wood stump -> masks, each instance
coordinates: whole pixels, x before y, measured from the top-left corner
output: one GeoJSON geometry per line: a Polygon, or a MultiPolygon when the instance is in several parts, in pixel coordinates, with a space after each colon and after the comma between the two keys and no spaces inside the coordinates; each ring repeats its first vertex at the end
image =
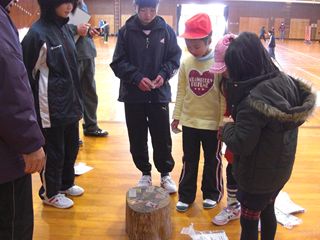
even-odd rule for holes
{"type": "Polygon", "coordinates": [[[162,188],[154,186],[149,187],[145,188],[136,187],[129,189],[126,195],[126,231],[128,235],[130,240],[166,240],[170,238],[172,231],[171,219],[170,198],[168,193],[162,188]]]}

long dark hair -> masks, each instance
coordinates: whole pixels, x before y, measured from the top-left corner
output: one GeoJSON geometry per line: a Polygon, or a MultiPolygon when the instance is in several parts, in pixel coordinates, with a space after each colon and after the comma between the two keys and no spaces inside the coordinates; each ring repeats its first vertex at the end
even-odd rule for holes
{"type": "Polygon", "coordinates": [[[226,52],[225,58],[225,62],[229,73],[230,78],[234,81],[241,81],[253,78],[276,71],[278,69],[268,54],[268,53],[258,37],[255,33],[243,32],[235,39],[231,43],[228,48],[226,52]]]}

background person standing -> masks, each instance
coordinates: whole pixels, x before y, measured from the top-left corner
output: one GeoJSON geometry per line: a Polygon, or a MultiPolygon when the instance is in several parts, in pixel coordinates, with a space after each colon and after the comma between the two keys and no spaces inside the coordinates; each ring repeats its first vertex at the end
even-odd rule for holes
{"type": "MultiPolygon", "coordinates": [[[[98,97],[96,92],[95,71],[95,59],[97,55],[96,49],[93,41],[92,36],[100,34],[94,29],[88,26],[84,30],[84,35],[83,32],[84,24],[77,26],[70,24],[71,31],[75,35],[79,34],[80,36],[76,43],[78,66],[79,75],[82,93],[83,117],[83,135],[88,136],[103,137],[108,135],[108,131],[99,128],[97,121],[97,117],[98,97]]],[[[78,8],[79,8],[88,13],[88,8],[83,0],[78,0],[78,8]]]]}
{"type": "Polygon", "coordinates": [[[282,22],[279,28],[280,36],[280,40],[283,41],[284,41],[285,37],[285,24],[282,22]]]}

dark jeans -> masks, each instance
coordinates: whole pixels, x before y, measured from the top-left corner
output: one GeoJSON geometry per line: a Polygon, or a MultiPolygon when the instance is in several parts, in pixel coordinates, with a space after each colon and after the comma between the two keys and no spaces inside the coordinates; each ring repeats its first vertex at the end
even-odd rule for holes
{"type": "Polygon", "coordinates": [[[34,219],[33,214],[32,189],[31,175],[27,175],[20,178],[10,182],[0,184],[0,240],[32,240],[34,219]]]}
{"type": "Polygon", "coordinates": [[[58,193],[59,191],[68,189],[74,185],[74,164],[76,160],[79,148],[79,122],[68,124],[68,125],[50,128],[43,129],[43,131],[46,141],[44,148],[47,158],[45,168],[41,174],[42,186],[39,192],[41,199],[44,195],[48,198],[50,198],[58,193]]]}
{"type": "Polygon", "coordinates": [[[150,132],[153,151],[153,159],[156,169],[161,173],[167,173],[171,172],[174,166],[174,161],[171,154],[172,150],[172,143],[170,131],[169,114],[169,108],[167,103],[149,103],[133,104],[125,103],[125,111],[126,121],[130,145],[130,150],[136,167],[143,173],[150,173],[152,167],[149,161],[148,150],[148,129],[150,132]]]}
{"type": "Polygon", "coordinates": [[[221,142],[217,140],[217,131],[191,128],[183,126],[182,132],[183,136],[183,168],[180,176],[179,187],[179,201],[190,204],[194,202],[196,196],[198,168],[200,156],[200,146],[202,145],[204,156],[204,166],[202,176],[202,185],[201,189],[203,194],[203,199],[211,199],[219,202],[223,195],[222,161],[221,156],[221,142]]]}
{"type": "Polygon", "coordinates": [[[93,130],[97,130],[98,126],[97,125],[97,115],[98,97],[96,91],[96,83],[94,78],[95,70],[95,65],[94,58],[89,59],[78,60],[78,67],[81,86],[83,99],[82,103],[83,105],[83,129],[93,130]]]}

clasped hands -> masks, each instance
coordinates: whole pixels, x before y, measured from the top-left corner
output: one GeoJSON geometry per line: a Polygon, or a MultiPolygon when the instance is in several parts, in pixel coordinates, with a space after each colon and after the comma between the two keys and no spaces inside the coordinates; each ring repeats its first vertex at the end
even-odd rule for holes
{"type": "Polygon", "coordinates": [[[140,90],[145,92],[150,91],[153,89],[159,88],[164,84],[164,80],[162,76],[160,75],[159,75],[153,80],[148,79],[150,78],[145,77],[142,79],[138,85],[138,86],[140,90]]]}

